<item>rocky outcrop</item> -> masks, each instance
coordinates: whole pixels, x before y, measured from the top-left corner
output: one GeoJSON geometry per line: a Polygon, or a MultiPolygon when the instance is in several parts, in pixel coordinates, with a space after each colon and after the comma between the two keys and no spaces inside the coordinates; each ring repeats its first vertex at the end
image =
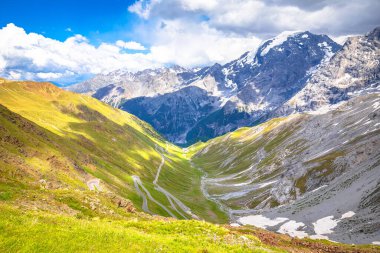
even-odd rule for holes
{"type": "Polygon", "coordinates": [[[379,220],[380,210],[378,206],[380,180],[379,148],[380,142],[380,117],[380,94],[367,94],[350,99],[329,112],[291,115],[284,118],[274,119],[252,128],[244,128],[207,142],[193,158],[194,163],[205,170],[208,176],[203,178],[203,188],[210,198],[223,205],[236,222],[260,226],[282,233],[287,233],[293,236],[306,236],[350,243],[371,243],[380,239],[379,220]]]}
{"type": "Polygon", "coordinates": [[[312,111],[331,106],[359,94],[376,92],[380,92],[380,26],[367,35],[349,38],[340,51],[333,56],[331,60],[322,65],[319,69],[315,71],[311,77],[307,82],[304,88],[288,101],[278,110],[277,114],[282,115],[295,112],[312,111]]]}
{"type": "MultiPolygon", "coordinates": [[[[224,65],[217,64],[197,70],[177,72],[178,80],[182,80],[182,84],[174,87],[181,89],[150,97],[146,96],[121,102],[119,107],[138,116],[152,124],[156,129],[170,140],[182,144],[190,144],[200,140],[206,140],[233,130],[239,127],[255,124],[261,122],[263,117],[283,103],[302,88],[306,80],[317,65],[328,60],[341,47],[325,35],[316,35],[309,32],[299,32],[297,33],[286,33],[264,43],[257,51],[247,52],[236,60],[224,65]],[[196,87],[200,89],[192,88],[194,95],[187,92],[190,87],[196,87]],[[178,101],[178,94],[189,94],[184,96],[178,101]]],[[[100,99],[111,104],[109,96],[117,93],[114,86],[109,94],[100,99]]]]}
{"type": "Polygon", "coordinates": [[[199,69],[185,69],[177,66],[153,70],[146,70],[135,73],[121,70],[98,76],[81,84],[73,86],[71,90],[79,92],[88,92],[98,99],[132,113],[151,123],[158,131],[171,141],[187,145],[200,140],[206,140],[218,136],[242,126],[252,126],[272,118],[297,112],[317,110],[344,101],[357,94],[370,93],[379,91],[379,27],[369,34],[350,38],[342,48],[328,37],[324,35],[316,35],[309,32],[283,33],[276,37],[263,43],[256,51],[247,52],[237,59],[224,65],[217,64],[199,69]]]}

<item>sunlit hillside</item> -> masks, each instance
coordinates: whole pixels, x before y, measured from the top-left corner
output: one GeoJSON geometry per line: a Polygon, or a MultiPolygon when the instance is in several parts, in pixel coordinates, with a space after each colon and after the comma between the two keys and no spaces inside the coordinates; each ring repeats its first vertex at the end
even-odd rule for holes
{"type": "MultiPolygon", "coordinates": [[[[33,185],[34,189],[45,188],[49,190],[47,194],[58,192],[77,198],[81,194],[77,193],[95,188],[103,194],[110,193],[131,200],[139,211],[143,209],[143,198],[137,193],[133,178],[142,180],[142,194],[148,198],[147,207],[150,213],[187,219],[193,216],[212,221],[225,221],[224,216],[212,202],[203,197],[199,188],[201,173],[195,168],[191,167],[181,149],[166,142],[146,123],[127,113],[113,108],[92,98],[64,91],[48,83],[1,81],[0,85],[2,153],[3,158],[0,162],[3,166],[1,180],[3,187],[9,189],[4,194],[12,199],[18,196],[30,201],[22,189],[33,185]],[[191,211],[185,208],[191,205],[191,211]],[[178,202],[172,199],[178,197],[178,202]],[[157,186],[162,190],[156,190],[157,186]]],[[[54,207],[67,204],[64,200],[55,199],[54,207]]],[[[42,198],[32,200],[39,202],[42,198]]]]}

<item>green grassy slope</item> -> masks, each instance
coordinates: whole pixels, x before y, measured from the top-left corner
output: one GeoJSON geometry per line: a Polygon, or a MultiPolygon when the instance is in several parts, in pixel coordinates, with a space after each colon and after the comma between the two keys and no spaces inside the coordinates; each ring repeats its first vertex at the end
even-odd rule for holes
{"type": "Polygon", "coordinates": [[[344,172],[351,170],[369,170],[378,166],[379,153],[377,145],[379,129],[378,118],[372,118],[368,115],[376,115],[377,105],[380,98],[378,94],[371,94],[354,99],[334,110],[327,113],[317,115],[309,114],[299,114],[281,118],[275,118],[252,128],[245,127],[203,143],[198,143],[188,148],[188,156],[192,158],[193,162],[207,173],[206,188],[209,194],[219,200],[228,207],[232,209],[254,209],[271,208],[287,203],[298,198],[304,194],[332,181],[344,172]],[[373,150],[366,153],[361,150],[373,150]],[[277,185],[284,183],[282,188],[277,185]]]}
{"type": "MultiPolygon", "coordinates": [[[[139,210],[142,205],[142,199],[137,193],[133,184],[132,175],[138,176],[154,198],[176,214],[165,195],[155,190],[152,183],[156,175],[161,159],[161,154],[157,151],[160,147],[167,157],[159,178],[159,184],[189,206],[195,195],[197,199],[192,212],[203,219],[220,222],[225,220],[225,216],[214,203],[206,199],[199,190],[200,172],[191,166],[180,148],[165,142],[148,124],[125,112],[113,108],[92,98],[62,90],[48,83],[24,82],[14,82],[1,79],[0,84],[1,121],[0,135],[1,139],[0,146],[2,151],[0,187],[9,189],[1,193],[6,198],[17,199],[17,196],[7,196],[20,192],[19,197],[27,199],[25,192],[31,189],[47,188],[49,190],[88,191],[87,182],[92,179],[100,179],[101,192],[108,192],[132,201],[139,210]]],[[[148,206],[152,213],[169,216],[168,212],[152,201],[148,201],[148,206]]]]}
{"type": "Polygon", "coordinates": [[[208,223],[193,220],[189,221],[167,220],[137,217],[124,219],[78,219],[70,216],[53,214],[39,211],[32,211],[22,212],[13,208],[0,204],[0,252],[7,252],[258,252],[286,252],[263,244],[255,236],[231,231],[225,228],[208,223]]]}
{"type": "MultiPolygon", "coordinates": [[[[179,199],[202,219],[219,223],[227,222],[227,217],[216,204],[203,196],[200,185],[203,173],[191,165],[189,158],[207,144],[200,144],[191,148],[186,152],[162,139],[151,127],[130,114],[117,110],[94,99],[62,90],[48,83],[19,82],[0,79],[0,252],[227,252],[379,252],[375,247],[355,247],[302,240],[298,241],[266,231],[245,227],[237,228],[212,224],[204,221],[184,220],[163,217],[169,215],[163,208],[148,199],[148,206],[151,212],[162,216],[152,216],[142,212],[142,199],[136,191],[132,176],[139,176],[143,184],[155,199],[180,218],[180,214],[172,208],[169,199],[156,188],[153,182],[164,154],[165,160],[157,183],[179,199]],[[87,182],[100,178],[100,189],[90,190],[87,182]]],[[[184,213],[187,219],[191,214],[184,213]]],[[[208,172],[213,174],[211,166],[208,172]]]]}
{"type": "MultiPolygon", "coordinates": [[[[256,164],[256,168],[252,170],[255,176],[251,184],[269,181],[284,170],[281,165],[281,158],[277,156],[275,148],[281,145],[286,138],[290,138],[292,134],[301,120],[294,120],[290,117],[288,118],[277,118],[252,128],[241,128],[235,131],[209,141],[205,143],[197,143],[189,148],[189,155],[193,157],[194,163],[205,171],[210,179],[223,179],[221,184],[213,184],[207,185],[207,189],[210,194],[216,196],[236,191],[239,189],[236,185],[243,184],[251,179],[251,174],[243,173],[251,168],[251,166],[256,164]],[[268,166],[277,166],[277,169],[267,169],[268,166]],[[259,152],[265,153],[263,157],[258,156],[259,152]]],[[[253,208],[269,197],[270,184],[243,196],[220,201],[224,204],[232,209],[253,208]]],[[[273,206],[279,205],[274,201],[268,205],[273,206]]]]}

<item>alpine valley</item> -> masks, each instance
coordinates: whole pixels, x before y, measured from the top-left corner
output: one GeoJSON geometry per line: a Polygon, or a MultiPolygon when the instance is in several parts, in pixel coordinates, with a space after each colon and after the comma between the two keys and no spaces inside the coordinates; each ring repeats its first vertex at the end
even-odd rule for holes
{"type": "Polygon", "coordinates": [[[123,69],[97,75],[88,80],[62,89],[48,82],[21,81],[0,79],[0,252],[299,252],[380,252],[380,123],[380,26],[364,35],[351,37],[341,46],[327,36],[304,32],[285,32],[261,44],[257,50],[249,51],[229,63],[189,69],[175,66],[133,72],[123,69]]]}

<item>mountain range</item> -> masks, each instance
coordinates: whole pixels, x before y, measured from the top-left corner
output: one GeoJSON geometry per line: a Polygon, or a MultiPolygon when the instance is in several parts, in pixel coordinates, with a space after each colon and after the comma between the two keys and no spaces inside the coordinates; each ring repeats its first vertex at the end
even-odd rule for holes
{"type": "Polygon", "coordinates": [[[378,89],[379,67],[376,61],[379,57],[378,43],[379,35],[379,27],[367,35],[349,38],[342,47],[325,35],[318,35],[307,32],[285,32],[276,37],[265,42],[256,50],[247,52],[237,59],[224,65],[217,64],[207,67],[188,70],[178,66],[153,70],[146,70],[134,73],[123,70],[118,70],[105,75],[99,75],[85,82],[69,87],[72,91],[90,94],[96,98],[135,115],[151,124],[160,133],[172,142],[186,146],[199,141],[204,141],[231,131],[239,127],[256,125],[276,116],[283,116],[295,112],[314,110],[346,100],[356,91],[367,89],[378,89]]]}
{"type": "Polygon", "coordinates": [[[257,51],[247,52],[237,59],[224,65],[216,64],[210,67],[189,70],[179,67],[140,71],[136,73],[131,73],[125,70],[118,70],[105,75],[99,75],[83,83],[68,87],[72,91],[91,94],[96,98],[134,114],[153,125],[157,130],[171,141],[183,144],[204,140],[223,134],[240,126],[253,124],[269,112],[278,107],[303,87],[307,77],[313,68],[326,60],[341,47],[326,36],[306,33],[284,33],[275,38],[264,43],[257,51]]]}
{"type": "Polygon", "coordinates": [[[227,64],[188,69],[177,66],[133,72],[123,69],[97,76],[82,83],[63,89],[49,83],[0,79],[0,229],[0,252],[9,249],[25,252],[41,247],[55,252],[63,240],[74,251],[91,251],[112,244],[108,251],[130,250],[140,252],[162,251],[171,252],[379,252],[380,236],[380,71],[380,26],[366,35],[350,37],[342,47],[326,36],[303,32],[285,32],[227,64]],[[373,245],[353,246],[340,243],[373,245]]]}

